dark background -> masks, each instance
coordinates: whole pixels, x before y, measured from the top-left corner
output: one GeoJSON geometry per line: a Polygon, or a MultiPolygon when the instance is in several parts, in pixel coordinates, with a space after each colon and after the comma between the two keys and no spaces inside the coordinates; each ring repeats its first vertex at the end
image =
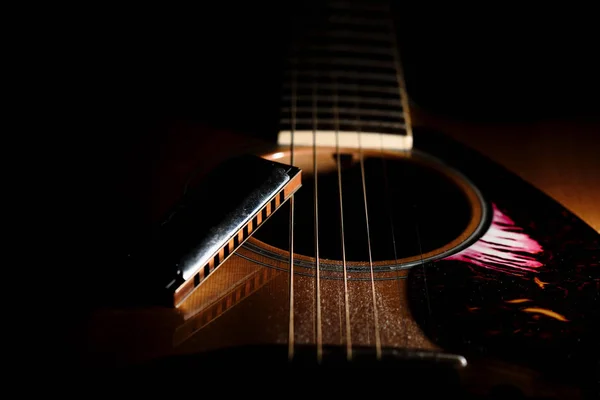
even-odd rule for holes
{"type": "MultiPolygon", "coordinates": [[[[109,10],[105,23],[80,50],[92,56],[87,66],[92,74],[83,81],[82,89],[89,88],[88,96],[96,90],[105,114],[99,117],[135,119],[137,123],[153,120],[194,119],[254,133],[264,132],[263,124],[278,105],[280,62],[292,35],[301,31],[307,15],[295,2],[276,2],[265,4],[207,3],[194,10],[177,10],[163,13],[159,10],[109,10]]],[[[410,96],[420,107],[469,119],[502,121],[597,115],[599,85],[597,47],[600,36],[591,8],[565,7],[533,7],[440,8],[436,6],[418,7],[406,2],[395,2],[399,40],[410,96]]]]}
{"type": "MultiPolygon", "coordinates": [[[[66,55],[74,58],[78,68],[71,71],[77,76],[78,92],[97,113],[90,125],[105,125],[109,131],[131,136],[155,125],[156,121],[194,120],[261,135],[277,111],[282,57],[293,34],[301,32],[307,12],[295,2],[252,4],[229,2],[207,2],[193,9],[105,9],[89,13],[88,18],[76,22],[83,31],[68,31],[66,55]]],[[[423,108],[461,118],[494,121],[509,121],[598,116],[599,88],[597,46],[600,35],[591,7],[473,7],[465,8],[430,6],[419,7],[407,2],[395,1],[398,35],[410,98],[423,108]]]]}
{"type": "MultiPolygon", "coordinates": [[[[53,242],[52,251],[66,268],[51,273],[61,278],[51,287],[60,304],[69,304],[69,313],[94,301],[84,294],[98,272],[107,269],[116,246],[147,228],[139,196],[129,196],[133,188],[148,196],[152,170],[170,128],[182,123],[214,127],[269,139],[275,139],[282,57],[294,32],[301,28],[303,18],[295,2],[214,2],[203,2],[192,9],[152,9],[146,5],[133,8],[111,7],[83,10],[62,10],[76,13],[49,21],[36,38],[37,63],[33,67],[43,91],[36,99],[50,116],[37,118],[52,129],[37,146],[44,155],[38,175],[49,186],[44,188],[44,201],[50,208],[40,236],[53,242]],[[133,165],[137,175],[130,174],[133,165]]],[[[397,7],[399,39],[409,95],[421,108],[460,119],[505,123],[564,119],[585,121],[598,118],[600,81],[597,45],[599,35],[593,9],[574,6],[524,8],[513,6],[457,9],[399,3],[397,7]]],[[[204,129],[198,135],[212,131],[204,129]]]]}

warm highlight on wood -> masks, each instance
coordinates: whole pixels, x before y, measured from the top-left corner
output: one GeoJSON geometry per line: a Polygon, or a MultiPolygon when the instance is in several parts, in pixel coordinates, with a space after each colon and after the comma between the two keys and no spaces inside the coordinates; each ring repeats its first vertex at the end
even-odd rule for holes
{"type": "Polygon", "coordinates": [[[173,297],[175,306],[180,306],[183,301],[197,288],[225,261],[233,254],[235,250],[251,237],[252,233],[264,222],[301,186],[301,172],[299,172],[285,185],[283,189],[273,196],[265,206],[261,208],[253,218],[248,221],[225,246],[219,249],[214,257],[210,259],[208,263],[176,290],[173,297]]]}

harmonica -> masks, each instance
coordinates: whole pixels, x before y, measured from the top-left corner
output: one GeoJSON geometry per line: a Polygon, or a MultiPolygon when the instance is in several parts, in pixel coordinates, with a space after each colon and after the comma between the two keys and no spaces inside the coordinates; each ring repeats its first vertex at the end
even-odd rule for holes
{"type": "Polygon", "coordinates": [[[301,187],[301,170],[296,167],[249,155],[231,159],[216,168],[194,188],[188,191],[184,197],[169,213],[159,228],[157,237],[153,245],[154,263],[158,263],[155,269],[160,269],[164,288],[172,300],[172,305],[177,306],[182,302],[241,245],[280,207],[301,187]]]}

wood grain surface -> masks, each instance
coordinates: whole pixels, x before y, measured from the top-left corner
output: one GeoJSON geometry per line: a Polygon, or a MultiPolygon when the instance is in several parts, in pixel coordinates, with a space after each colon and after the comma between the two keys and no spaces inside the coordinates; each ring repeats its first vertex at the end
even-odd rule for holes
{"type": "Polygon", "coordinates": [[[435,128],[476,150],[512,171],[556,200],[600,233],[600,123],[587,121],[568,121],[564,120],[506,124],[487,124],[471,122],[461,122],[429,114],[413,107],[412,112],[415,125],[435,128]]]}

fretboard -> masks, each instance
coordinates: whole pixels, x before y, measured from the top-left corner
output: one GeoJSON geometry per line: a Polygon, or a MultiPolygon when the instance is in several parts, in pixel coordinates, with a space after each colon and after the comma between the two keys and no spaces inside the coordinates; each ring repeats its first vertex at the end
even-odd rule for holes
{"type": "Polygon", "coordinates": [[[328,0],[308,14],[310,19],[309,26],[295,42],[295,46],[288,57],[282,99],[280,131],[354,132],[377,133],[412,136],[407,101],[391,12],[385,1],[334,1],[328,0]]]}

